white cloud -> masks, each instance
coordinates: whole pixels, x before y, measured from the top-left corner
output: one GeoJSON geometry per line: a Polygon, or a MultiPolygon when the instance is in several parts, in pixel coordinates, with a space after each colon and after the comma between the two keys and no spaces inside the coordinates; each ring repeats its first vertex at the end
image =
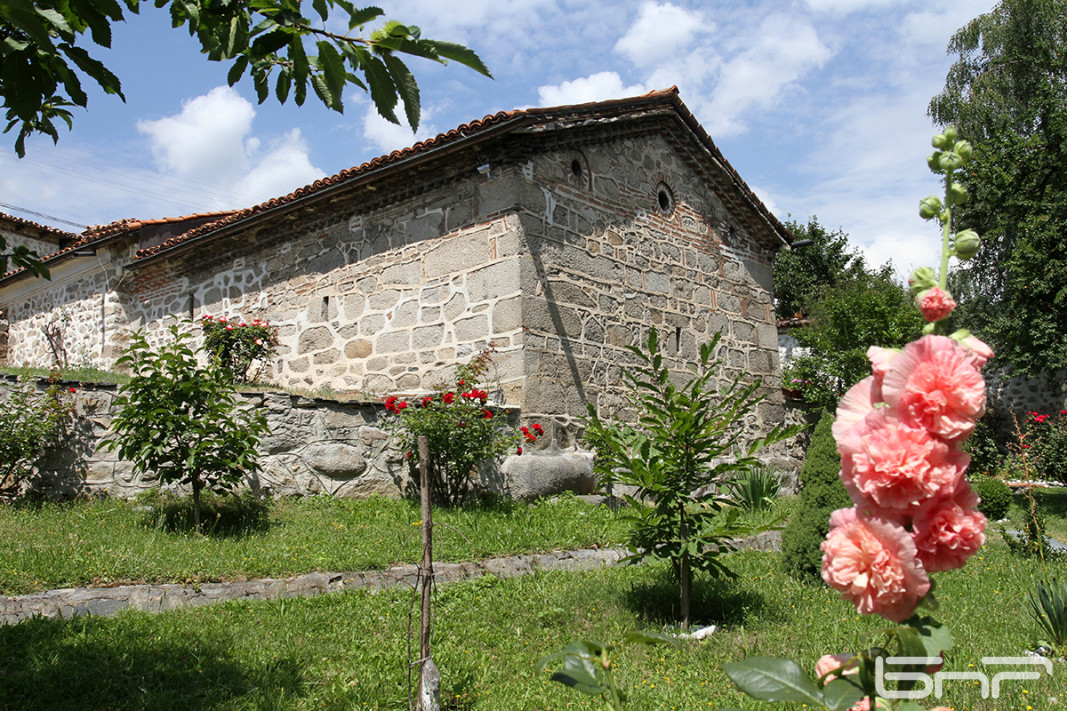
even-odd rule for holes
{"type": "Polygon", "coordinates": [[[670,3],[659,4],[651,1],[642,4],[637,19],[626,34],[615,44],[615,50],[625,55],[637,66],[653,65],[676,58],[692,41],[697,34],[714,29],[714,25],[707,24],[698,12],[691,12],[670,3]]]}
{"type": "Polygon", "coordinates": [[[267,153],[260,158],[254,168],[234,185],[233,190],[251,196],[253,204],[286,194],[323,176],[323,171],[312,165],[308,155],[308,146],[299,129],[293,129],[281,139],[271,144],[267,153]]]}
{"type": "Polygon", "coordinates": [[[393,124],[378,114],[374,107],[368,103],[363,119],[363,137],[374,145],[384,154],[405,148],[425,139],[435,136],[438,132],[432,124],[428,123],[429,113],[424,109],[420,117],[419,130],[415,132],[406,124],[393,124]]]}
{"type": "Polygon", "coordinates": [[[299,129],[292,129],[278,138],[262,138],[252,135],[253,121],[257,115],[254,106],[230,87],[216,87],[206,94],[182,102],[181,113],[156,120],[142,120],[137,123],[138,130],[149,138],[151,151],[159,170],[158,180],[173,180],[177,178],[193,181],[211,196],[203,198],[198,210],[243,207],[285,194],[322,176],[324,172],[311,164],[308,144],[299,129]]]}
{"type": "Polygon", "coordinates": [[[789,15],[773,14],[764,19],[754,34],[752,43],[741,53],[725,61],[719,72],[720,78],[707,109],[709,132],[715,136],[735,135],[746,130],[742,116],[750,110],[771,108],[783,100],[786,89],[811,71],[825,64],[833,53],[821,42],[815,29],[808,20],[789,15]]]}
{"type": "Polygon", "coordinates": [[[885,7],[900,4],[906,4],[909,0],[805,0],[805,4],[814,11],[846,14],[859,10],[885,7]]]}
{"type": "Polygon", "coordinates": [[[156,120],[142,120],[137,123],[137,130],[151,139],[151,152],[162,170],[185,175],[234,175],[248,169],[248,159],[243,141],[250,132],[255,113],[254,107],[231,87],[217,87],[204,95],[183,102],[180,114],[156,120]]]}
{"type": "Polygon", "coordinates": [[[541,106],[556,106],[576,104],[628,97],[642,94],[648,91],[640,84],[625,87],[621,78],[616,72],[603,71],[586,77],[563,82],[557,85],[539,86],[538,91],[541,106]]]}

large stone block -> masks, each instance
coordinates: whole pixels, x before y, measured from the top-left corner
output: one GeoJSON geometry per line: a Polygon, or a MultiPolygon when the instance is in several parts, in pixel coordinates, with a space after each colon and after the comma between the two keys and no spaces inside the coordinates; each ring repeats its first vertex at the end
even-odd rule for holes
{"type": "Polygon", "coordinates": [[[467,294],[471,302],[490,301],[516,293],[519,289],[519,260],[508,260],[494,263],[467,273],[467,294]]]}
{"type": "Polygon", "coordinates": [[[573,491],[580,494],[588,494],[593,491],[595,482],[592,466],[593,462],[592,454],[561,451],[555,447],[545,452],[532,452],[507,457],[500,467],[505,492],[511,497],[522,500],[531,500],[568,491],[573,491]]]}
{"type": "Polygon", "coordinates": [[[298,341],[298,353],[304,355],[324,350],[333,346],[335,338],[333,333],[328,327],[322,326],[316,326],[308,329],[301,334],[298,341]]]}
{"type": "Polygon", "coordinates": [[[459,235],[445,240],[425,254],[423,273],[429,279],[463,272],[473,267],[487,263],[490,259],[489,238],[486,230],[479,230],[471,233],[459,235]]]}

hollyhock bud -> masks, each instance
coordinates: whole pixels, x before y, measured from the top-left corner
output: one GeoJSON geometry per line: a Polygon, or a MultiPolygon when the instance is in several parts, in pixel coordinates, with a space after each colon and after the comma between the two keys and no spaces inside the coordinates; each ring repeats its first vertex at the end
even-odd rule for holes
{"type": "Polygon", "coordinates": [[[939,159],[939,164],[942,171],[957,170],[963,166],[963,159],[956,153],[950,151],[942,153],[939,159]]]}
{"type": "Polygon", "coordinates": [[[821,680],[825,675],[825,684],[843,675],[854,674],[858,673],[860,658],[850,654],[828,654],[822,656],[815,665],[815,676],[821,680]]]}
{"type": "Polygon", "coordinates": [[[960,342],[967,350],[968,358],[977,369],[982,369],[987,361],[994,357],[994,353],[988,345],[974,336],[966,336],[960,342]]]}
{"type": "Polygon", "coordinates": [[[928,165],[931,171],[936,173],[940,171],[940,158],[942,154],[941,152],[936,152],[927,157],[928,165]]]}
{"type": "Polygon", "coordinates": [[[970,162],[973,154],[973,147],[969,142],[964,140],[965,141],[957,141],[952,150],[966,162],[970,162]]]}
{"type": "Polygon", "coordinates": [[[954,253],[956,257],[963,261],[967,261],[975,256],[980,246],[980,237],[974,230],[964,230],[956,234],[953,244],[954,253]]]}
{"type": "Polygon", "coordinates": [[[958,133],[954,126],[948,126],[944,132],[945,146],[953,146],[957,141],[958,133]]]}
{"type": "Polygon", "coordinates": [[[937,278],[933,269],[929,267],[919,267],[912,272],[909,276],[909,288],[910,292],[913,297],[937,285],[937,278]]]}
{"type": "Polygon", "coordinates": [[[942,208],[940,199],[935,196],[929,196],[920,200],[919,214],[923,219],[928,220],[937,216],[940,212],[942,208]]]}
{"type": "Polygon", "coordinates": [[[968,197],[968,192],[959,182],[952,182],[948,187],[946,196],[949,205],[956,205],[964,203],[968,197]]]}
{"type": "Polygon", "coordinates": [[[938,134],[932,137],[931,143],[934,148],[941,149],[946,149],[950,145],[946,138],[944,134],[938,134]]]}
{"type": "Polygon", "coordinates": [[[942,320],[948,317],[957,305],[948,292],[943,290],[937,285],[916,296],[917,304],[925,320],[931,323],[942,320]]]}

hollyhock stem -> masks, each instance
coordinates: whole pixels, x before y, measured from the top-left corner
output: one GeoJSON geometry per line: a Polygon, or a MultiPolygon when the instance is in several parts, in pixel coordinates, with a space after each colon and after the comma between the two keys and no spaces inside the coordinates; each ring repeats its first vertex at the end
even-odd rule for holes
{"type": "Polygon", "coordinates": [[[946,195],[946,207],[944,211],[945,219],[943,224],[942,247],[940,269],[938,277],[938,286],[942,289],[947,289],[947,281],[950,251],[950,239],[952,218],[952,209],[948,204],[948,186],[951,185],[953,170],[948,170],[945,177],[946,195]]]}

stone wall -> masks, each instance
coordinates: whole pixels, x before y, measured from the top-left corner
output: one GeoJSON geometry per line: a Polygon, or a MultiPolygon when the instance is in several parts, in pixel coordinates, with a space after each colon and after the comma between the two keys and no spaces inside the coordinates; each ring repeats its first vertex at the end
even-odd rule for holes
{"type": "MultiPolygon", "coordinates": [[[[408,483],[407,466],[395,448],[389,448],[389,435],[380,427],[383,410],[378,403],[330,401],[274,392],[241,394],[245,405],[264,410],[271,434],[263,439],[260,446],[262,473],[247,485],[273,495],[303,495],[324,494],[362,498],[376,493],[397,496],[408,483]]],[[[159,485],[157,477],[134,474],[132,463],[120,460],[116,452],[102,449],[99,442],[110,434],[110,424],[115,412],[116,387],[72,383],[63,385],[75,388],[72,398],[76,416],[64,435],[62,447],[50,453],[41,464],[36,486],[45,495],[60,497],[81,493],[103,493],[128,498],[159,485]]]]}
{"type": "MultiPolygon", "coordinates": [[[[259,449],[262,471],[245,485],[271,496],[322,495],[358,498],[374,495],[399,496],[410,491],[411,478],[407,460],[391,441],[382,403],[311,398],[282,392],[242,393],[243,405],[260,409],[265,415],[271,433],[262,439],[259,449]]],[[[47,497],[64,498],[80,494],[106,494],[126,498],[161,485],[156,476],[135,474],[131,463],[102,448],[100,442],[111,435],[110,425],[115,412],[116,386],[62,383],[63,396],[71,398],[76,416],[61,438],[61,444],[43,459],[33,483],[34,489],[47,497]]],[[[588,494],[593,488],[591,456],[582,452],[561,450],[549,436],[538,450],[507,458],[498,465],[483,467],[480,483],[484,488],[521,499],[529,499],[570,490],[588,494]]],[[[518,411],[504,410],[509,426],[518,425],[518,411]]],[[[11,376],[0,376],[0,398],[5,387],[15,379],[11,376]]],[[[42,391],[48,384],[40,380],[37,387],[42,391]]]]}
{"type": "Polygon", "coordinates": [[[170,314],[192,312],[232,318],[267,320],[279,330],[278,358],[268,366],[263,378],[286,386],[378,395],[390,392],[414,393],[427,390],[447,376],[449,367],[470,358],[492,341],[496,348],[497,376],[505,389],[520,375],[517,254],[521,250],[513,217],[484,215],[485,191],[468,178],[389,205],[360,209],[342,202],[333,213],[309,224],[273,223],[212,243],[207,257],[201,249],[134,269],[129,300],[140,305],[138,325],[159,332],[170,314]]]}
{"type": "Polygon", "coordinates": [[[53,266],[51,280],[29,278],[11,286],[7,304],[8,334],[8,351],[2,362],[10,366],[50,368],[54,366],[110,368],[128,341],[127,307],[119,290],[123,279],[120,265],[129,252],[129,244],[116,244],[99,248],[96,257],[75,259],[53,266]]]}
{"type": "Polygon", "coordinates": [[[750,425],[760,430],[783,419],[776,332],[771,299],[771,253],[757,246],[757,240],[728,214],[714,186],[709,186],[665,139],[655,135],[548,149],[509,173],[504,166],[496,180],[512,180],[522,201],[519,216],[528,253],[522,254],[522,320],[525,334],[526,380],[522,408],[531,418],[548,413],[565,421],[571,438],[578,435],[588,401],[609,413],[625,414],[621,368],[635,361],[627,346],[643,346],[650,327],[658,328],[668,364],[680,373],[699,360],[699,347],[720,332],[724,335],[716,356],[723,360],[722,379],[762,377],[769,398],[750,425]]]}

